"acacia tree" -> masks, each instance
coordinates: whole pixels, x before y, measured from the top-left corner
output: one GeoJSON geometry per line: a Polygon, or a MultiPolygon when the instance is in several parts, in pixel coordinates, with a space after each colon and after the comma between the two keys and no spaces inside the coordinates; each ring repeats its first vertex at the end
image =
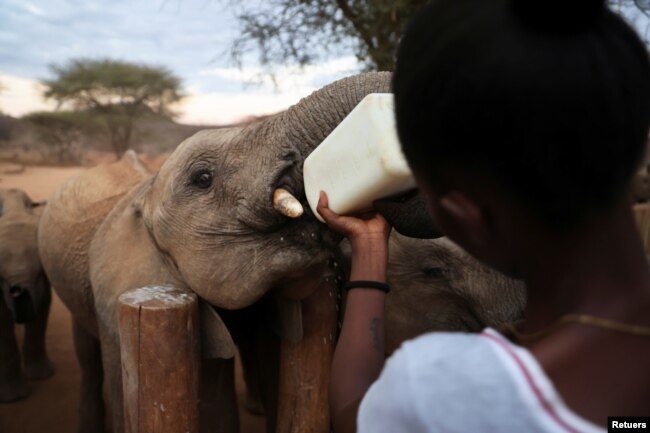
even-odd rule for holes
{"type": "MultiPolygon", "coordinates": [[[[367,70],[394,70],[396,48],[409,21],[429,0],[268,0],[264,2],[245,0],[230,0],[230,6],[234,11],[240,26],[239,36],[234,40],[231,49],[232,58],[240,64],[244,56],[251,52],[257,52],[259,64],[268,67],[290,61],[301,65],[312,64],[331,56],[354,53],[367,70]]],[[[617,10],[632,6],[647,14],[650,10],[650,0],[607,0],[611,7],[617,10]]],[[[557,13],[562,13],[560,4],[557,13]]]]}
{"type": "Polygon", "coordinates": [[[174,114],[170,106],[182,98],[180,79],[166,68],[132,63],[109,59],[82,59],[72,59],[63,65],[54,65],[50,67],[54,78],[41,81],[45,85],[44,98],[57,101],[59,109],[63,106],[84,111],[93,116],[94,120],[102,124],[107,134],[111,147],[119,158],[129,147],[132,139],[134,123],[137,118],[152,111],[166,117],[172,118],[174,114]]]}

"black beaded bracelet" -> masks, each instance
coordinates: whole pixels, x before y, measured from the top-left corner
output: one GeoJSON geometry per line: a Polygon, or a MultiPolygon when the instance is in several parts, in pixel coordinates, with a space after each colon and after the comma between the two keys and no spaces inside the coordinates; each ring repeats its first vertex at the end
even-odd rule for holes
{"type": "Polygon", "coordinates": [[[354,288],[368,288],[377,289],[382,291],[386,293],[390,293],[390,286],[386,283],[375,281],[355,280],[347,282],[343,285],[343,289],[347,291],[354,288]]]}

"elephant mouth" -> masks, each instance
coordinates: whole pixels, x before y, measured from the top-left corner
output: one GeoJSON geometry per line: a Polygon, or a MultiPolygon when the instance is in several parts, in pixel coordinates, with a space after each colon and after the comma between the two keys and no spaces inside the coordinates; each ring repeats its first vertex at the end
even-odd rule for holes
{"type": "Polygon", "coordinates": [[[320,261],[299,271],[293,272],[288,274],[274,284],[274,291],[279,294],[288,299],[301,300],[309,296],[322,280],[330,280],[334,281],[338,284],[347,278],[347,268],[346,259],[341,249],[337,249],[329,255],[329,260],[325,261],[320,261]]]}
{"type": "Polygon", "coordinates": [[[322,223],[314,216],[305,194],[300,170],[301,164],[292,163],[282,169],[274,184],[272,196],[270,201],[274,210],[282,217],[283,226],[280,230],[286,239],[292,240],[301,245],[307,246],[311,249],[318,247],[333,251],[342,240],[344,236],[330,230],[328,226],[322,223]]]}
{"type": "Polygon", "coordinates": [[[302,272],[289,274],[275,284],[275,289],[278,293],[287,298],[299,300],[308,296],[319,281],[329,276],[333,275],[326,263],[321,262],[303,269],[302,272]]]}
{"type": "Polygon", "coordinates": [[[288,242],[293,246],[302,249],[311,254],[318,250],[333,253],[336,249],[344,237],[340,234],[329,229],[328,226],[318,221],[307,207],[304,214],[301,218],[283,226],[279,232],[280,238],[280,243],[288,242]]]}

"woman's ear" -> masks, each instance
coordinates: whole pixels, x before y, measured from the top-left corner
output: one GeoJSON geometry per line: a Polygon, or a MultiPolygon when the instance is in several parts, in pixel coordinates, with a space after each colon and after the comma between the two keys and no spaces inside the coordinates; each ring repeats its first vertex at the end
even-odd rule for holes
{"type": "Polygon", "coordinates": [[[486,250],[487,244],[491,237],[489,219],[486,211],[478,202],[459,190],[449,190],[433,200],[432,206],[435,219],[442,230],[448,237],[472,254],[479,256],[486,250]]]}

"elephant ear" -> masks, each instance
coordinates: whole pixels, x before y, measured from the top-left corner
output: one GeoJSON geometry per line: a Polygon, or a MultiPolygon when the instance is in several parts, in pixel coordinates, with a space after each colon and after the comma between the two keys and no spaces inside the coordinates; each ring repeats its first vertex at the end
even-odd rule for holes
{"type": "Polygon", "coordinates": [[[30,209],[33,207],[33,203],[34,203],[28,195],[23,191],[21,191],[21,194],[24,206],[25,206],[25,209],[30,209]]]}
{"type": "MultiPolygon", "coordinates": [[[[199,309],[202,359],[229,359],[234,357],[236,352],[236,347],[232,337],[226,326],[220,316],[210,304],[199,298],[199,309]]],[[[144,182],[139,191],[134,195],[131,206],[141,222],[141,226],[146,229],[149,236],[148,239],[154,246],[153,236],[150,232],[152,223],[150,219],[153,212],[153,206],[152,201],[156,199],[152,195],[152,189],[155,178],[154,176],[144,182]]],[[[163,260],[170,271],[179,281],[181,279],[174,262],[169,257],[165,257],[163,260]]],[[[157,250],[157,255],[161,257],[165,256],[163,252],[157,250]]]]}
{"type": "Polygon", "coordinates": [[[40,201],[36,202],[33,202],[31,206],[31,211],[33,215],[40,219],[43,214],[44,211],[47,204],[47,201],[40,201]]]}
{"type": "Polygon", "coordinates": [[[205,301],[199,298],[199,306],[201,337],[201,353],[203,359],[229,359],[234,357],[236,353],[236,347],[232,337],[221,318],[212,306],[205,301]]]}
{"type": "Polygon", "coordinates": [[[170,271],[163,257],[158,251],[142,220],[140,209],[134,204],[147,189],[149,181],[144,181],[133,188],[119,200],[97,229],[93,237],[88,250],[89,275],[94,296],[95,309],[101,322],[105,323],[110,329],[116,314],[115,310],[118,296],[125,291],[156,284],[173,286],[180,289],[184,288],[180,281],[170,271]]]}

